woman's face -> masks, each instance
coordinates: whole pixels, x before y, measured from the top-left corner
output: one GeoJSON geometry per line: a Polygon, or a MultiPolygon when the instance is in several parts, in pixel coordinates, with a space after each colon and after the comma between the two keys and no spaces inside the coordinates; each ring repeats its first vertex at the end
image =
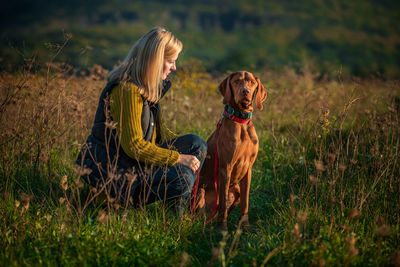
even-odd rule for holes
{"type": "Polygon", "coordinates": [[[163,71],[162,80],[165,80],[167,77],[171,72],[176,70],[176,61],[178,57],[178,55],[177,55],[173,57],[168,59],[164,59],[163,67],[163,71]]]}

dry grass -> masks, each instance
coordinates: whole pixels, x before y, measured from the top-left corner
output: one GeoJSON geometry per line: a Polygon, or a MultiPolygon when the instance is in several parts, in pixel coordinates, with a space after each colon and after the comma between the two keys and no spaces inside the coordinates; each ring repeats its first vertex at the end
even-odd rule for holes
{"type": "MultiPolygon", "coordinates": [[[[223,265],[233,263],[254,264],[309,264],[321,265],[352,264],[398,264],[400,232],[400,191],[399,148],[400,86],[398,81],[384,81],[377,79],[360,79],[342,80],[339,72],[336,80],[321,79],[305,69],[301,74],[289,69],[282,73],[258,73],[269,93],[263,111],[255,111],[254,120],[260,140],[260,151],[253,173],[253,182],[250,203],[250,219],[253,223],[253,231],[246,233],[235,231],[221,236],[208,228],[203,230],[202,218],[198,217],[181,221],[173,217],[160,217],[157,208],[148,210],[100,210],[95,204],[81,214],[74,214],[71,210],[80,203],[73,192],[86,194],[89,189],[78,180],[72,169],[74,159],[90,131],[100,93],[105,84],[104,76],[106,71],[97,66],[86,76],[70,75],[71,67],[61,64],[50,64],[42,72],[24,71],[18,74],[0,73],[0,123],[1,127],[0,160],[1,189],[3,199],[0,209],[0,224],[2,244],[1,256],[2,262],[18,264],[45,263],[94,263],[78,248],[88,245],[90,253],[98,253],[104,263],[170,264],[176,260],[186,264],[202,265],[211,258],[223,265]],[[60,250],[50,257],[45,249],[32,252],[26,240],[33,240],[34,247],[54,246],[53,238],[74,252],[60,250]],[[91,237],[84,240],[78,238],[84,234],[106,236],[102,242],[91,237]],[[150,254],[154,246],[159,247],[157,261],[150,254]],[[135,253],[142,253],[141,263],[136,261],[135,253]],[[128,244],[137,240],[136,247],[127,248],[128,244]],[[173,227],[172,233],[167,234],[162,230],[173,227]],[[116,248],[112,245],[118,240],[122,247],[116,248]],[[71,255],[75,252],[80,255],[76,261],[71,255]],[[129,250],[125,257],[117,256],[129,250]],[[112,247],[119,253],[109,252],[112,247]],[[98,250],[100,244],[107,248],[98,250]],[[70,237],[72,245],[66,244],[70,237]]],[[[205,138],[213,131],[223,109],[222,99],[217,90],[218,83],[225,77],[214,77],[197,66],[194,61],[191,69],[184,69],[173,77],[173,88],[162,101],[164,115],[170,127],[180,134],[194,132],[205,138]]]]}

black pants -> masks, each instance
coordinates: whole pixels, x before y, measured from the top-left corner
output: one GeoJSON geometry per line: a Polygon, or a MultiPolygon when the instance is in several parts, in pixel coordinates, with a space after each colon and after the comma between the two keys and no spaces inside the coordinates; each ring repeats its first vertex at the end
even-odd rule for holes
{"type": "MultiPolygon", "coordinates": [[[[178,209],[178,211],[181,215],[185,207],[197,178],[197,173],[193,173],[191,169],[181,164],[176,164],[172,166],[154,167],[145,171],[147,175],[140,179],[138,184],[131,195],[133,198],[135,205],[146,205],[158,200],[164,201],[165,204],[170,204],[178,209]]],[[[199,171],[203,165],[205,157],[207,153],[207,144],[202,138],[197,135],[191,134],[181,136],[160,145],[160,147],[167,148],[172,148],[182,154],[187,154],[196,156],[201,163],[199,171]]]]}

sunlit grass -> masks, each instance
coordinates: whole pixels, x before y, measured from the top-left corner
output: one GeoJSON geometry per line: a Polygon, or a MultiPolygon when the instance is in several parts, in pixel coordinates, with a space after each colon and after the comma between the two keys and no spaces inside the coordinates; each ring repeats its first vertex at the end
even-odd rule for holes
{"type": "MultiPolygon", "coordinates": [[[[88,197],[94,195],[91,189],[78,179],[72,165],[81,146],[90,132],[99,95],[106,82],[103,78],[106,72],[97,66],[86,76],[66,75],[67,65],[49,65],[48,71],[40,72],[24,71],[19,74],[1,73],[0,123],[1,127],[0,160],[0,187],[2,196],[0,203],[0,261],[5,265],[112,265],[234,265],[383,265],[400,263],[400,216],[399,143],[400,87],[397,81],[342,79],[339,72],[336,79],[323,79],[307,70],[297,73],[289,69],[282,73],[256,73],[268,90],[268,98],[262,111],[255,111],[254,120],[260,141],[260,150],[253,171],[249,213],[251,228],[246,232],[237,229],[238,209],[228,219],[228,233],[220,233],[213,224],[204,226],[204,215],[187,215],[182,219],[177,217],[159,203],[140,209],[126,209],[107,199],[86,202],[88,197]]],[[[191,69],[180,70],[173,78],[173,87],[162,101],[162,112],[170,128],[180,134],[192,132],[207,138],[214,130],[223,108],[222,99],[217,89],[219,83],[224,77],[215,77],[205,71],[194,61],[191,69]]]]}

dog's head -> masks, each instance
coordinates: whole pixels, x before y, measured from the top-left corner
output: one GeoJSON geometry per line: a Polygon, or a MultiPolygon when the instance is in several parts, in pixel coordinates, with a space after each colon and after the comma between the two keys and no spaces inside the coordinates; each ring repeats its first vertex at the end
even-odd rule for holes
{"type": "Polygon", "coordinates": [[[256,105],[261,111],[263,108],[262,102],[267,98],[267,94],[266,90],[258,77],[254,76],[252,73],[245,71],[240,71],[231,74],[222,81],[219,86],[219,90],[224,97],[223,103],[240,110],[244,112],[253,112],[253,101],[255,98],[256,105]]]}

